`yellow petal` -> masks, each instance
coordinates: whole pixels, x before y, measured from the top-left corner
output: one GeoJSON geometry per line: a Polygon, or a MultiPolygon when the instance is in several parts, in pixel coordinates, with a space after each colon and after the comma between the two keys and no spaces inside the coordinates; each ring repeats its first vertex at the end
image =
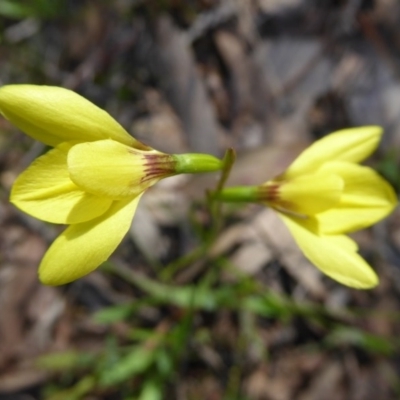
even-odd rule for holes
{"type": "Polygon", "coordinates": [[[97,217],[105,212],[111,205],[113,199],[101,198],[85,192],[80,189],[71,181],[67,167],[67,153],[70,145],[65,144],[59,148],[53,149],[37,159],[18,177],[13,186],[10,198],[11,202],[23,211],[37,218],[48,222],[66,224],[70,224],[84,222],[97,217]]]}
{"type": "Polygon", "coordinates": [[[173,169],[173,162],[171,156],[156,152],[144,152],[121,144],[112,140],[104,140],[95,142],[78,144],[71,149],[68,155],[68,167],[71,179],[80,187],[84,190],[99,196],[107,196],[116,199],[120,199],[129,196],[135,196],[142,192],[161,178],[164,173],[164,176],[170,175],[173,169]]]}
{"type": "Polygon", "coordinates": [[[383,132],[381,127],[375,126],[364,126],[366,127],[344,129],[331,134],[317,141],[304,151],[300,155],[290,166],[284,174],[285,178],[293,177],[302,174],[317,171],[323,163],[333,160],[357,163],[363,160],[371,154],[376,148],[383,132]]]}
{"type": "Polygon", "coordinates": [[[358,250],[358,246],[356,242],[352,239],[349,237],[345,235],[332,235],[331,237],[330,235],[330,240],[334,241],[337,245],[346,249],[350,252],[357,252],[358,250]]]}
{"type": "Polygon", "coordinates": [[[109,114],[81,96],[72,91],[59,87],[21,84],[19,85],[8,85],[0,88],[0,113],[20,129],[35,139],[51,146],[55,146],[66,141],[91,141],[109,138],[137,148],[147,148],[127,133],[109,114]]]}
{"type": "Polygon", "coordinates": [[[334,173],[340,175],[345,183],[343,194],[338,204],[332,209],[326,211],[318,215],[319,224],[321,233],[332,234],[349,232],[361,229],[371,225],[386,217],[397,206],[397,197],[392,187],[378,174],[372,168],[344,162],[331,162],[324,165],[322,169],[329,173],[334,173]]]}
{"type": "Polygon", "coordinates": [[[317,228],[315,223],[312,219],[304,220],[297,219],[281,214],[279,214],[293,236],[296,242],[306,257],[317,267],[324,273],[333,279],[347,286],[359,289],[366,289],[374,287],[378,284],[378,277],[372,269],[356,251],[357,245],[349,238],[343,235],[332,236],[326,235],[319,236],[315,233],[317,228]]]}
{"type": "Polygon", "coordinates": [[[306,215],[313,215],[329,209],[339,202],[342,193],[343,185],[343,181],[339,176],[329,173],[319,173],[317,174],[309,174],[293,179],[281,182],[270,182],[265,185],[266,191],[266,198],[269,205],[278,209],[285,210],[299,214],[306,215]]]}
{"type": "Polygon", "coordinates": [[[140,196],[138,197],[115,202],[106,213],[96,219],[80,224],[76,224],[69,227],[56,239],[47,252],[44,257],[39,268],[39,277],[42,283],[49,285],[61,285],[75,280],[91,272],[95,269],[110,256],[122,240],[129,228],[138,204],[140,196]]]}

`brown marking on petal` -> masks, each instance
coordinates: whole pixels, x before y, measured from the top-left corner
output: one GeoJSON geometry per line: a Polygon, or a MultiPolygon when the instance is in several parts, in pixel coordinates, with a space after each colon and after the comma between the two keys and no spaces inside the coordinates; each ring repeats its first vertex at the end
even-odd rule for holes
{"type": "Polygon", "coordinates": [[[143,171],[143,175],[137,180],[132,181],[131,185],[134,186],[145,184],[149,186],[153,183],[152,181],[173,175],[174,175],[175,171],[175,162],[171,156],[167,154],[159,153],[152,153],[144,152],[140,150],[133,148],[129,148],[128,152],[136,157],[140,158],[141,160],[143,171]]]}
{"type": "Polygon", "coordinates": [[[281,186],[285,184],[286,181],[275,178],[274,181],[269,182],[266,184],[261,186],[259,191],[260,201],[265,202],[269,206],[280,212],[296,217],[303,219],[309,218],[304,214],[297,212],[295,204],[286,200],[283,200],[280,196],[280,190],[281,186]]]}
{"type": "Polygon", "coordinates": [[[274,203],[279,201],[279,190],[280,186],[278,183],[274,182],[268,182],[267,184],[260,186],[259,191],[260,202],[261,201],[270,203],[274,203]]]}
{"type": "Polygon", "coordinates": [[[144,166],[144,171],[145,175],[141,179],[141,183],[148,182],[158,178],[162,178],[173,175],[175,172],[175,162],[170,155],[166,154],[158,153],[160,154],[145,154],[144,157],[145,161],[144,166]]]}

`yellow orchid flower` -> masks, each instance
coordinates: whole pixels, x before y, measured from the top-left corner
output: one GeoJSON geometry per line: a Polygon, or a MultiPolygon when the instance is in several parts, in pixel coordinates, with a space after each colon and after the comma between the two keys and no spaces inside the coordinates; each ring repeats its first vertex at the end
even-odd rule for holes
{"type": "Polygon", "coordinates": [[[284,173],[260,186],[227,188],[217,195],[220,200],[229,201],[252,201],[264,203],[274,209],[286,225],[305,256],[324,273],[342,284],[359,289],[371,288],[378,284],[378,279],[374,271],[357,252],[357,243],[344,234],[367,227],[386,217],[396,207],[397,199],[391,186],[370,167],[357,165],[375,150],[383,132],[381,128],[376,126],[339,130],[317,141],[303,152],[289,167],[284,173]]]}
{"type": "Polygon", "coordinates": [[[34,161],[16,180],[12,189],[10,199],[12,203],[25,212],[39,219],[50,222],[70,225],[54,242],[45,255],[39,267],[39,277],[44,284],[58,285],[70,282],[88,274],[108,258],[122,240],[129,228],[142,193],[160,179],[179,173],[187,173],[215,171],[221,169],[221,161],[212,156],[199,154],[171,155],[159,152],[143,144],[132,137],[107,113],[79,95],[69,90],[58,87],[27,85],[9,85],[0,88],[0,113],[7,119],[30,136],[54,148],[34,161]]]}

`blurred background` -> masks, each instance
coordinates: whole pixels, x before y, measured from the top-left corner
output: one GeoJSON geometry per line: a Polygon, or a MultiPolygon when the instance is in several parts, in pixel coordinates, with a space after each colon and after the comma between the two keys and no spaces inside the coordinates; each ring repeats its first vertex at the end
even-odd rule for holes
{"type": "MultiPolygon", "coordinates": [[[[63,228],[33,219],[14,208],[8,201],[11,186],[18,174],[47,149],[0,118],[0,400],[120,400],[387,400],[400,398],[400,215],[398,210],[380,224],[354,235],[364,256],[381,278],[380,286],[370,291],[354,291],[331,281],[306,261],[272,211],[259,206],[223,207],[224,220],[218,230],[211,221],[203,193],[216,185],[216,176],[168,178],[144,194],[129,234],[108,262],[89,276],[62,287],[45,287],[37,281],[37,267],[48,246],[63,228]]],[[[164,152],[205,152],[221,156],[228,146],[237,149],[238,157],[229,184],[259,184],[283,170],[301,150],[318,138],[340,128],[372,124],[382,125],[386,131],[380,148],[369,162],[399,190],[400,108],[400,2],[392,0],[0,0],[0,85],[19,83],[59,85],[76,91],[107,111],[138,139],[164,152]]]]}

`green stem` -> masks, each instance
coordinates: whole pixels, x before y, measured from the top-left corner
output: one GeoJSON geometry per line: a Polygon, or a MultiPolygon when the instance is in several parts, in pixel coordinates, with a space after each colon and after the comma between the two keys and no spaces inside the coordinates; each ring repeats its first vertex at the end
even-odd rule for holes
{"type": "Polygon", "coordinates": [[[206,154],[190,153],[185,154],[176,154],[172,156],[175,161],[175,174],[190,173],[202,173],[213,172],[221,170],[223,167],[224,160],[221,160],[211,155],[206,154]]]}
{"type": "Polygon", "coordinates": [[[236,154],[234,150],[235,149],[230,148],[226,150],[226,152],[222,161],[222,171],[221,176],[217,185],[216,192],[220,192],[223,188],[226,182],[229,177],[232,167],[236,159],[236,154]]]}
{"type": "Polygon", "coordinates": [[[260,201],[260,188],[257,186],[240,186],[236,187],[231,187],[223,189],[224,190],[214,192],[212,195],[215,199],[224,202],[256,202],[260,201]]]}
{"type": "Polygon", "coordinates": [[[229,177],[231,170],[236,158],[236,152],[231,148],[226,150],[226,152],[222,161],[222,166],[221,175],[216,187],[215,191],[208,194],[208,199],[209,207],[213,220],[213,237],[216,236],[220,226],[221,214],[221,203],[216,201],[218,199],[218,195],[222,192],[225,185],[229,177]]]}

